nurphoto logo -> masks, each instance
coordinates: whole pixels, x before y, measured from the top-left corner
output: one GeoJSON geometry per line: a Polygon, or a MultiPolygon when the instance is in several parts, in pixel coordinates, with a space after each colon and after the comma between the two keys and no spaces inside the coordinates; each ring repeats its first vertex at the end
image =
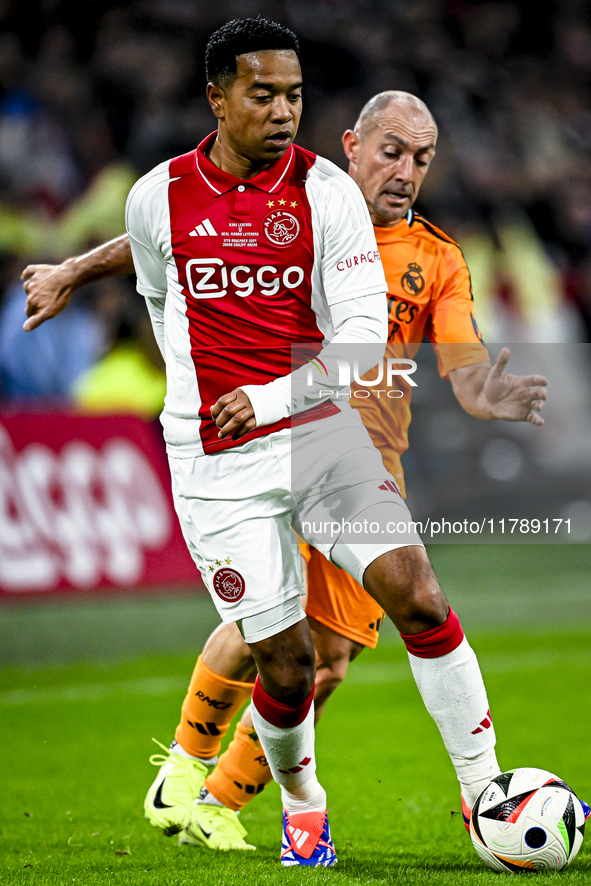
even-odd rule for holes
{"type": "MultiPolygon", "coordinates": [[[[378,395],[384,393],[391,398],[396,399],[404,397],[404,392],[395,386],[394,378],[402,378],[410,387],[416,387],[417,383],[410,377],[417,369],[417,362],[408,358],[386,358],[377,365],[373,371],[360,375],[359,364],[358,360],[349,361],[341,357],[332,357],[338,371],[338,385],[339,389],[318,391],[318,396],[324,398],[331,394],[336,397],[347,395],[352,396],[350,391],[343,392],[340,388],[355,383],[361,388],[375,388],[382,383],[386,387],[375,391],[378,395]]],[[[317,385],[319,376],[329,382],[329,372],[324,362],[316,358],[308,362],[306,386],[311,387],[317,385]]],[[[356,397],[370,397],[371,391],[355,390],[352,395],[356,397]]]]}

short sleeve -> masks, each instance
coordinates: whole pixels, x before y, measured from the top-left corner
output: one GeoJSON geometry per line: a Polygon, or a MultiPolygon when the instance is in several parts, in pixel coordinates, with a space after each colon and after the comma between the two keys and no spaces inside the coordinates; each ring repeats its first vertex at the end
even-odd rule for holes
{"type": "Polygon", "coordinates": [[[136,275],[138,293],[148,297],[163,297],[167,290],[166,264],[162,248],[165,232],[160,230],[162,226],[162,188],[158,186],[158,177],[154,182],[154,175],[151,173],[136,183],[130,192],[126,206],[126,228],[129,236],[136,275]]]}
{"type": "Polygon", "coordinates": [[[489,359],[488,351],[484,345],[474,312],[474,304],[469,271],[459,248],[454,244],[449,244],[443,257],[440,275],[439,290],[432,309],[427,330],[427,336],[434,346],[438,361],[439,372],[445,379],[451,370],[489,359]]]}

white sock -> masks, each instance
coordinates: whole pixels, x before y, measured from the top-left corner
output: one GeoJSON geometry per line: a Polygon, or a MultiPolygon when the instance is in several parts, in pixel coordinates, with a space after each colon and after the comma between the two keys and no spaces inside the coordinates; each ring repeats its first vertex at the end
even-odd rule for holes
{"type": "MultiPolygon", "coordinates": [[[[253,699],[251,709],[254,728],[261,743],[275,781],[282,787],[282,795],[287,799],[286,808],[291,811],[289,803],[300,801],[305,804],[313,801],[318,792],[319,785],[315,775],[316,767],[314,745],[315,736],[314,729],[314,705],[312,704],[304,720],[299,725],[285,728],[276,726],[267,721],[259,712],[253,699]]],[[[324,809],[326,804],[324,797],[324,809]]]]}
{"type": "Polygon", "coordinates": [[[169,748],[169,752],[176,755],[201,762],[208,766],[212,767],[216,765],[218,761],[218,756],[211,758],[204,758],[196,757],[186,752],[176,740],[174,739],[169,748]]]}
{"type": "Polygon", "coordinates": [[[221,807],[224,807],[224,804],[219,801],[212,793],[205,788],[202,788],[201,794],[195,801],[195,805],[209,805],[221,807]]]}
{"type": "Polygon", "coordinates": [[[477,798],[484,789],[501,771],[498,765],[494,749],[484,751],[471,759],[452,754],[450,756],[460,782],[462,794],[468,806],[472,809],[477,798]]]}
{"type": "Polygon", "coordinates": [[[456,771],[466,803],[471,807],[481,791],[500,771],[494,750],[496,738],[492,722],[488,714],[489,706],[481,673],[475,654],[465,637],[459,646],[449,654],[435,658],[422,658],[409,653],[412,672],[426,707],[437,725],[456,771]]]}
{"type": "Polygon", "coordinates": [[[290,815],[309,812],[324,812],[327,806],[326,793],[320,784],[315,774],[302,785],[293,787],[292,792],[288,791],[285,787],[281,788],[282,801],[284,807],[290,815]]]}

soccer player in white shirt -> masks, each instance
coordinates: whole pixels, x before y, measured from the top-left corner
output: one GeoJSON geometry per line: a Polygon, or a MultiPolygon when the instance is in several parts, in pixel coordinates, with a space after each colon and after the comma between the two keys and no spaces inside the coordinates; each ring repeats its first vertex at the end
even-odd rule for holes
{"type": "MultiPolygon", "coordinates": [[[[214,34],[207,48],[208,98],[219,128],[194,151],[159,166],[136,184],[128,201],[127,222],[140,293],[144,294],[167,367],[168,390],[162,419],[170,460],[175,502],[187,543],[225,624],[237,621],[260,671],[253,693],[252,719],[285,804],[282,864],[332,865],[336,860],[326,817],[326,796],[315,774],[313,715],[314,649],[299,597],[303,590],[290,523],[302,530],[322,515],[332,520],[407,523],[411,517],[356,415],[321,389],[339,392],[347,387],[334,368],[353,344],[366,346],[359,373],[378,363],[387,338],[385,284],[367,207],[355,183],[333,165],[293,145],[301,111],[301,76],[295,35],[276,24],[253,19],[233,21],[214,34]],[[306,387],[307,365],[292,372],[292,344],[305,341],[327,369],[323,383],[306,387]],[[306,462],[306,482],[293,487],[291,424],[298,425],[296,457],[306,462]]],[[[499,770],[494,752],[494,729],[473,730],[487,716],[488,704],[477,661],[437,583],[419,537],[412,531],[357,543],[350,537],[306,538],[359,581],[386,611],[404,637],[421,694],[440,730],[470,801],[499,770]]]]}

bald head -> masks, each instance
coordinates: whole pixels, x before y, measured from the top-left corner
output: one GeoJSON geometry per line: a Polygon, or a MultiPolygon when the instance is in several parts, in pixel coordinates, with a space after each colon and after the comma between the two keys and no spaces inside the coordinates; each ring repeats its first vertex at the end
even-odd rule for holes
{"type": "Polygon", "coordinates": [[[362,139],[368,136],[388,114],[397,113],[409,118],[413,118],[418,121],[422,120],[433,128],[437,138],[437,127],[434,119],[426,104],[420,99],[408,92],[393,90],[389,90],[377,94],[370,99],[362,109],[355,125],[354,130],[362,139]]]}
{"type": "Polygon", "coordinates": [[[349,162],[349,173],[363,191],[374,225],[389,227],[399,223],[406,215],[415,201],[434,154],[437,137],[437,126],[427,106],[417,96],[401,91],[386,91],[375,96],[365,105],[353,130],[347,130],[343,137],[344,148],[349,162]]]}

